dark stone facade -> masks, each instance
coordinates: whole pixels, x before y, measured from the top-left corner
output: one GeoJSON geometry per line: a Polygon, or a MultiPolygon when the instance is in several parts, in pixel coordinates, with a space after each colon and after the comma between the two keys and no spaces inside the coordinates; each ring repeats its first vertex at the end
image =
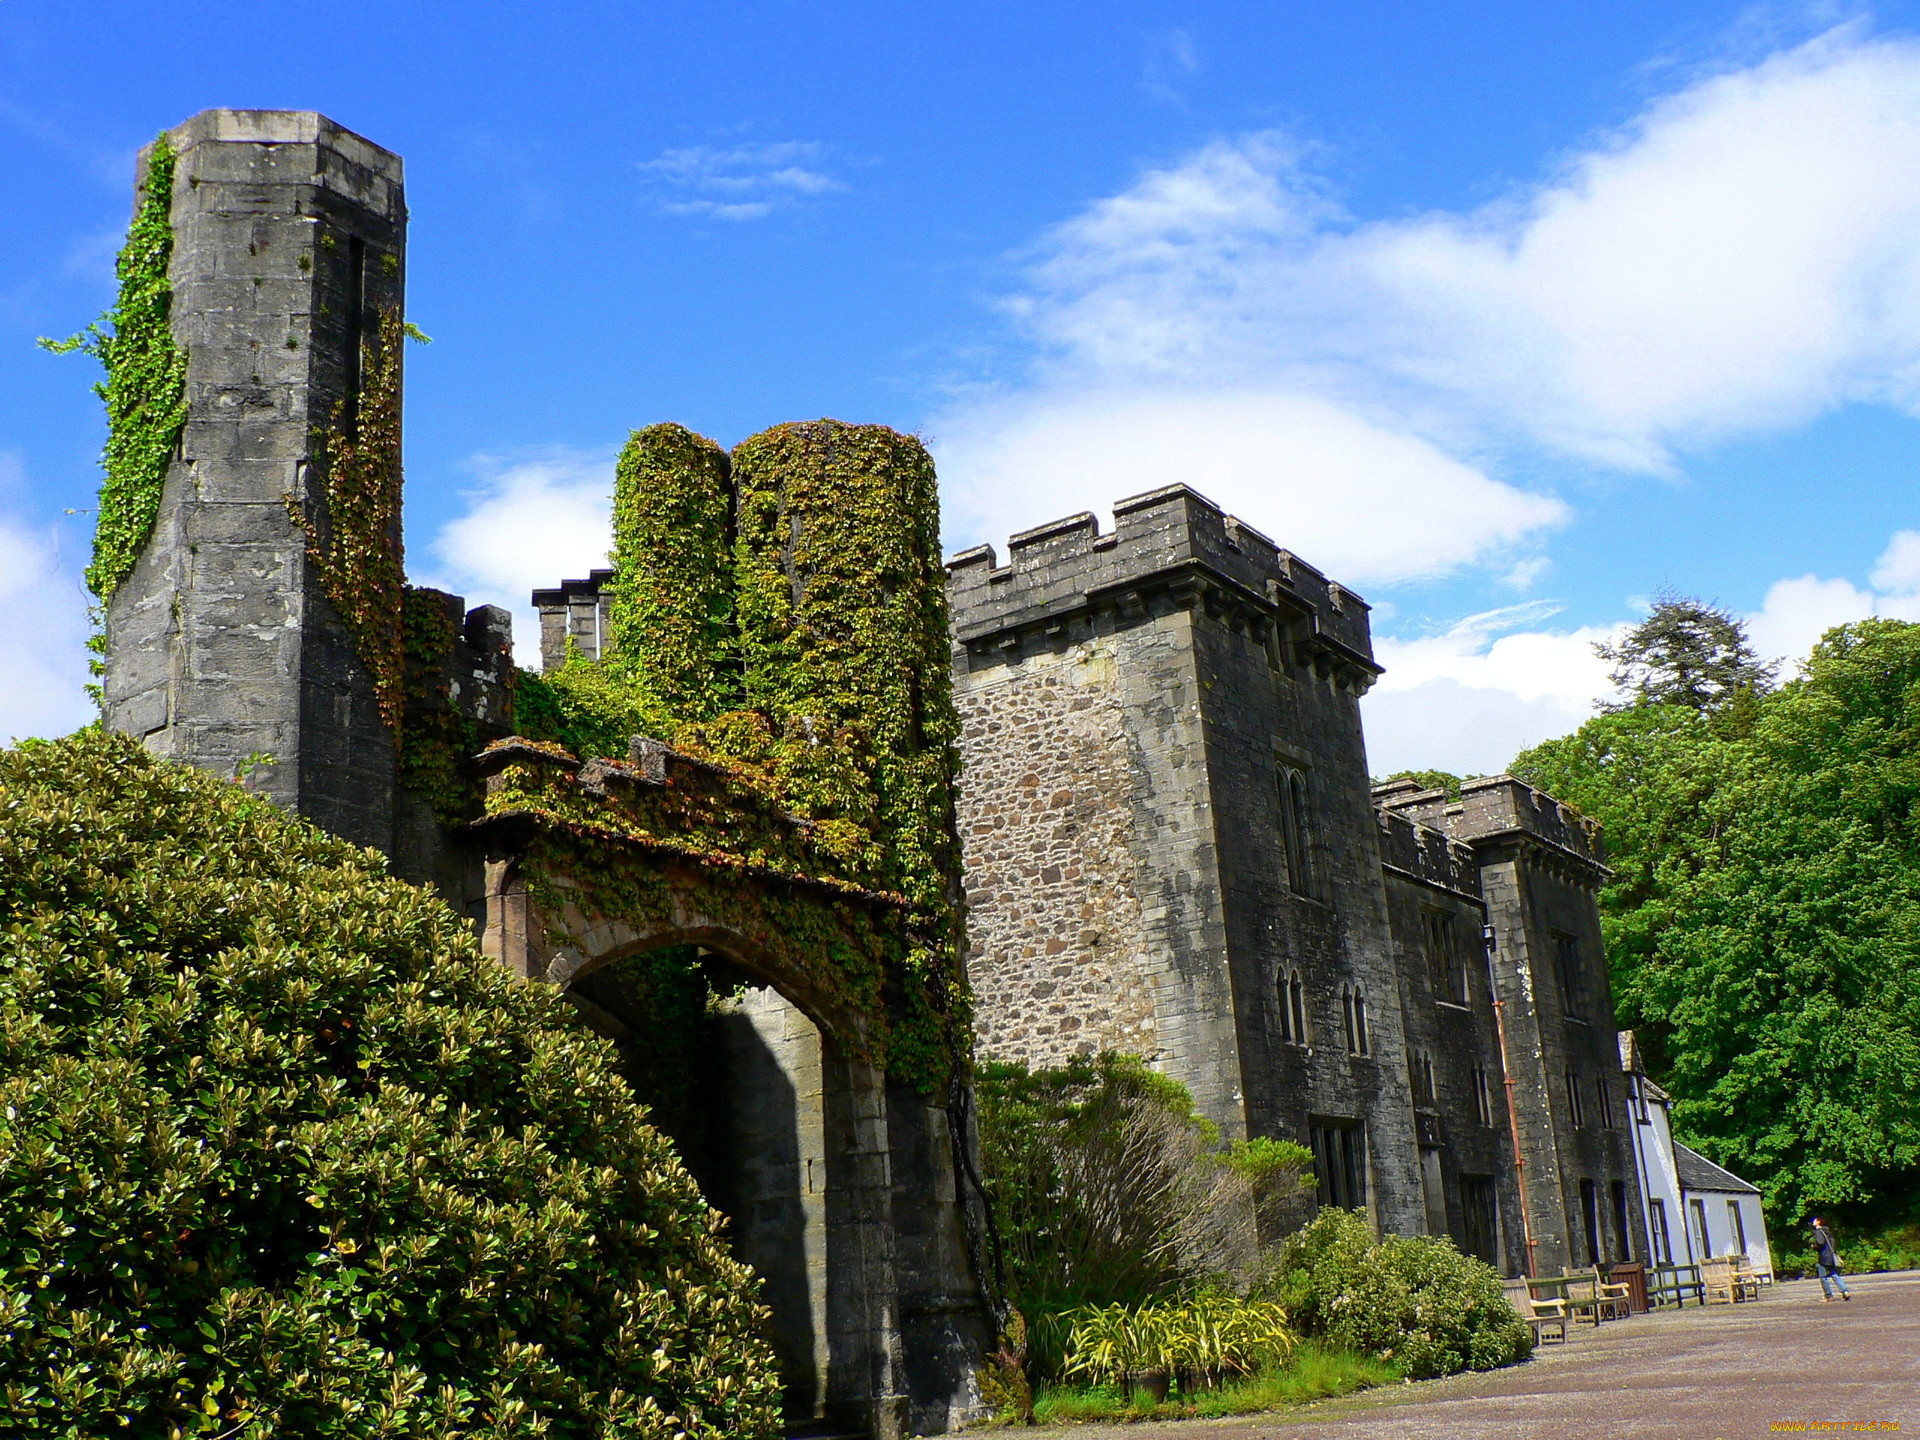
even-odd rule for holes
{"type": "Polygon", "coordinates": [[[1460,805],[1404,785],[1371,795],[1358,701],[1377,674],[1363,600],[1179,484],[1116,504],[1112,535],[1083,514],[1012,537],[1006,566],[985,546],[949,560],[956,693],[964,724],[961,811],[979,1047],[987,1055],[1044,1064],[1103,1049],[1133,1050],[1185,1083],[1225,1135],[1285,1137],[1314,1145],[1326,1200],[1367,1205],[1384,1231],[1447,1234],[1510,1273],[1588,1261],[1588,1202],[1597,1207],[1599,1254],[1608,1259],[1639,1253],[1614,1220],[1617,1184],[1636,1216],[1641,1208],[1625,1131],[1617,1068],[1601,1064],[1613,1030],[1595,899],[1604,868],[1593,827],[1512,780],[1474,782],[1460,805]],[[1561,955],[1577,970],[1577,1015],[1535,995],[1561,955]]]}

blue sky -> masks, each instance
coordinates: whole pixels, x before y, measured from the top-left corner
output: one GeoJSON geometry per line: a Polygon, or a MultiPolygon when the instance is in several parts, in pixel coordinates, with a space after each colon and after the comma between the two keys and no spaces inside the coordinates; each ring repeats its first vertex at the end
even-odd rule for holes
{"type": "Polygon", "coordinates": [[[88,360],[38,353],[34,337],[71,333],[106,306],[137,146],[207,106],[315,108],[407,157],[411,315],[436,343],[409,353],[407,545],[415,578],[524,608],[527,589],[597,563],[611,455],[631,427],[673,418],[730,443],[770,423],[825,414],[921,431],[939,458],[952,549],[1181,478],[1368,596],[1387,677],[1367,702],[1374,767],[1498,768],[1518,746],[1572,728],[1605,686],[1589,648],[1671,586],[1738,609],[1769,653],[1800,655],[1826,625],[1872,612],[1920,617],[1920,6],[1262,4],[784,5],[86,5],[0,0],[0,121],[13,176],[0,215],[0,734],[52,732],[82,721],[85,550],[102,427],[88,360]]]}

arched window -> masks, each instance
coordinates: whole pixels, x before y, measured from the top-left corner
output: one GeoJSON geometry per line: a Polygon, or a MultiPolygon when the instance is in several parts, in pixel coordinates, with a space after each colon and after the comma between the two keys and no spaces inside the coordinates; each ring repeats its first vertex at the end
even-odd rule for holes
{"type": "Polygon", "coordinates": [[[1342,993],[1343,1024],[1347,1049],[1351,1054],[1370,1055],[1370,1043],[1366,1003],[1364,992],[1356,986],[1344,986],[1342,993]]]}
{"type": "Polygon", "coordinates": [[[1304,1045],[1307,1041],[1304,1007],[1304,988],[1299,970],[1294,968],[1282,974],[1279,980],[1277,994],[1281,1038],[1287,1042],[1304,1045]]]}
{"type": "Polygon", "coordinates": [[[1312,872],[1311,845],[1312,834],[1306,774],[1300,768],[1282,763],[1279,773],[1279,785],[1284,848],[1287,862],[1289,888],[1297,895],[1310,896],[1315,893],[1315,878],[1312,872]]]}

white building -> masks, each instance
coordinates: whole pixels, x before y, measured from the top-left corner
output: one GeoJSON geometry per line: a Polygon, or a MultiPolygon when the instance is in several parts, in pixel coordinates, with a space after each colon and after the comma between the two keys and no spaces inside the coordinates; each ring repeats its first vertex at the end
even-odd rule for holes
{"type": "Polygon", "coordinates": [[[1620,1031],[1619,1042],[1622,1067],[1626,1076],[1634,1137],[1634,1152],[1645,1206],[1644,1225],[1648,1254],[1653,1264],[1696,1264],[1706,1258],[1745,1253],[1758,1273],[1771,1280],[1774,1266],[1758,1189],[1672,1138],[1670,1097],[1646,1076],[1633,1031],[1620,1031]]]}

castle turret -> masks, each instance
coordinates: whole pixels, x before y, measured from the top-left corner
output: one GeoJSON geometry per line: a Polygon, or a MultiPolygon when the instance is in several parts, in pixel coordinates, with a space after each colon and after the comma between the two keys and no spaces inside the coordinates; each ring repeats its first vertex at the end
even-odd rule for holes
{"type": "MultiPolygon", "coordinates": [[[[251,786],[345,838],[386,849],[392,845],[402,657],[399,422],[406,214],[400,158],[312,112],[207,110],[167,133],[160,155],[171,157],[171,333],[186,362],[185,423],[137,561],[106,600],[105,722],[158,752],[226,776],[245,771],[251,786]]],[[[142,153],[141,183],[155,170],[153,146],[142,153]]]]}

